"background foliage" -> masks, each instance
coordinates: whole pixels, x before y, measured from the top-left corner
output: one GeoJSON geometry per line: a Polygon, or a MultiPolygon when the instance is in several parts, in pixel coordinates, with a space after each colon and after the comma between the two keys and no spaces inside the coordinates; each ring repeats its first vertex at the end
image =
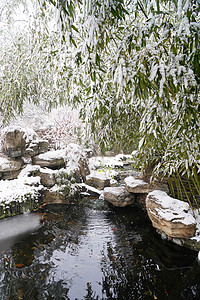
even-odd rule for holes
{"type": "Polygon", "coordinates": [[[34,12],[26,27],[26,34],[17,32],[12,40],[6,41],[1,51],[1,75],[0,79],[1,89],[1,108],[5,120],[15,111],[21,112],[25,101],[39,102],[44,101],[49,108],[58,103],[68,102],[80,107],[82,117],[104,150],[110,148],[115,149],[119,148],[125,151],[138,147],[136,163],[141,167],[148,165],[153,165],[156,172],[160,172],[165,175],[180,173],[194,174],[200,170],[200,141],[199,125],[200,101],[199,97],[200,75],[200,19],[199,15],[200,5],[199,0],[176,0],[170,1],[160,0],[135,0],[131,1],[123,0],[68,0],[64,1],[40,0],[40,4],[34,12]]]}

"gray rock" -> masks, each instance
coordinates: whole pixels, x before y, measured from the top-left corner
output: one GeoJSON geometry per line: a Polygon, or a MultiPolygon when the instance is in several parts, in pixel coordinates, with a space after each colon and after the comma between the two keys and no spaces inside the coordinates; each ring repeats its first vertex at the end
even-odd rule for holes
{"type": "Polygon", "coordinates": [[[109,202],[118,207],[124,207],[128,205],[136,203],[135,202],[135,196],[131,194],[122,186],[118,187],[108,187],[104,188],[104,199],[109,202]]]}
{"type": "Polygon", "coordinates": [[[56,172],[57,171],[46,168],[40,168],[39,174],[38,175],[41,179],[41,184],[45,186],[46,187],[51,187],[55,185],[56,183],[56,178],[55,176],[56,172]]]}
{"type": "Polygon", "coordinates": [[[154,188],[149,184],[141,179],[138,179],[132,176],[130,176],[124,179],[124,180],[126,187],[127,191],[131,193],[139,194],[142,193],[142,194],[151,192],[154,188]]]}

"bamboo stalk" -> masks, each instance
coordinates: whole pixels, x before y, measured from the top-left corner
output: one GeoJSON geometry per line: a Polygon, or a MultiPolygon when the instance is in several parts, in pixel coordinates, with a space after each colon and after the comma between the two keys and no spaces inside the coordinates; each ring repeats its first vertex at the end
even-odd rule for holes
{"type": "Polygon", "coordinates": [[[194,209],[193,208],[191,202],[189,198],[186,190],[180,176],[178,172],[177,171],[177,176],[179,179],[184,191],[189,204],[192,210],[193,214],[194,218],[195,216],[194,209]]]}

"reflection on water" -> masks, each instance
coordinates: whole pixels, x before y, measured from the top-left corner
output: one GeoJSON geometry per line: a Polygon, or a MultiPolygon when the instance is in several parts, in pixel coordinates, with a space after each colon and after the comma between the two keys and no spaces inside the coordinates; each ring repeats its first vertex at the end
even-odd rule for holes
{"type": "Polygon", "coordinates": [[[24,213],[26,214],[19,215],[11,218],[3,219],[0,220],[0,253],[6,249],[7,249],[17,241],[22,239],[25,236],[39,228],[41,216],[38,214],[24,213]]]}
{"type": "Polygon", "coordinates": [[[0,299],[71,299],[132,299],[198,299],[200,267],[196,259],[196,253],[187,251],[174,245],[161,241],[149,223],[144,213],[136,207],[119,209],[109,207],[105,209],[91,208],[87,206],[71,206],[67,207],[61,206],[55,211],[44,214],[42,220],[42,225],[33,232],[18,240],[2,254],[0,268],[0,299]]]}

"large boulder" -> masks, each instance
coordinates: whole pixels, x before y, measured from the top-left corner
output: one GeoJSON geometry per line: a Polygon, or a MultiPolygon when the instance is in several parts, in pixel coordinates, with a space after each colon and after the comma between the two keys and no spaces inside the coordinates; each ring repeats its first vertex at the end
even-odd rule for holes
{"type": "Polygon", "coordinates": [[[185,202],[178,200],[168,196],[166,192],[158,190],[154,190],[153,192],[149,193],[146,199],[146,207],[148,215],[151,221],[153,226],[160,231],[165,233],[167,236],[175,238],[189,238],[194,236],[196,228],[196,222],[192,214],[189,204],[185,202]]]}
{"type": "Polygon", "coordinates": [[[0,179],[6,180],[7,179],[9,180],[17,178],[17,177],[20,172],[22,165],[22,161],[20,159],[16,160],[6,157],[0,157],[0,179]]]}
{"type": "Polygon", "coordinates": [[[111,203],[115,206],[120,207],[124,207],[128,205],[136,203],[135,202],[135,196],[127,191],[124,186],[119,186],[121,187],[108,187],[104,188],[104,192],[103,192],[105,200],[111,203]]]}
{"type": "Polygon", "coordinates": [[[65,150],[61,149],[63,150],[52,150],[39,155],[32,158],[32,162],[34,165],[38,165],[42,167],[46,167],[52,169],[59,169],[64,167],[65,165],[65,150]]]}
{"type": "Polygon", "coordinates": [[[26,148],[28,147],[32,140],[36,139],[37,134],[36,134],[34,130],[32,129],[23,128],[18,126],[12,126],[5,128],[2,132],[2,145],[3,150],[8,156],[13,158],[20,157],[24,154],[26,148]]]}

